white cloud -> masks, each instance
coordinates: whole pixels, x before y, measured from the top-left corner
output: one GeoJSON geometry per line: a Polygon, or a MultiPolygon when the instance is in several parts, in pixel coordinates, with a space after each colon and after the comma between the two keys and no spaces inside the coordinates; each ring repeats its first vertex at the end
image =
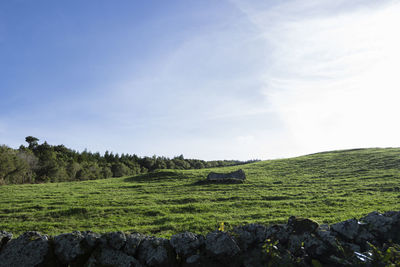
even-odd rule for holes
{"type": "Polygon", "coordinates": [[[232,25],[221,25],[193,35],[163,59],[154,63],[154,69],[150,73],[132,81],[122,82],[116,85],[115,98],[107,96],[107,101],[118,104],[109,109],[109,118],[141,138],[145,136],[153,141],[143,144],[129,142],[132,149],[142,146],[146,147],[144,154],[157,154],[171,156],[182,153],[186,156],[208,159],[227,158],[271,158],[297,155],[331,149],[377,146],[399,146],[398,138],[400,130],[395,121],[400,109],[396,104],[400,79],[396,72],[400,66],[399,50],[400,44],[396,29],[400,23],[399,4],[365,5],[357,1],[350,5],[345,1],[289,1],[271,6],[244,1],[236,3],[246,15],[237,19],[232,25]]]}
{"type": "MultiPolygon", "coordinates": [[[[108,84],[94,94],[63,105],[56,103],[46,110],[56,110],[49,117],[62,113],[65,117],[55,130],[54,125],[42,126],[32,134],[47,133],[42,137],[57,136],[53,143],[71,143],[71,147],[80,149],[86,146],[93,151],[109,149],[116,152],[172,156],[183,154],[187,157],[207,159],[262,159],[291,156],[332,149],[378,146],[399,146],[400,129],[397,123],[400,77],[397,72],[400,68],[399,39],[397,28],[400,23],[400,6],[396,0],[391,2],[361,1],[296,0],[288,1],[247,1],[234,0],[235,5],[241,9],[243,15],[232,15],[220,24],[188,34],[182,43],[159,58],[146,62],[139,74],[133,71],[125,77],[115,77],[113,86],[108,84]],[[89,117],[76,124],[75,117],[89,117]],[[94,138],[93,132],[99,133],[94,138]]],[[[26,132],[26,130],[13,127],[12,132],[26,132]]]]}
{"type": "MultiPolygon", "coordinates": [[[[400,77],[397,72],[400,67],[400,38],[396,30],[400,22],[400,5],[395,2],[372,8],[355,7],[344,12],[340,10],[326,14],[326,10],[333,10],[323,1],[289,1],[284,4],[265,10],[258,10],[250,5],[240,6],[267,41],[271,48],[271,61],[265,64],[264,80],[265,84],[263,91],[271,106],[272,110],[277,112],[285,126],[282,130],[292,147],[288,155],[314,152],[329,149],[378,146],[399,146],[400,127],[396,122],[400,110],[400,106],[396,103],[400,96],[400,77]],[[320,11],[312,14],[300,6],[320,11]]],[[[280,155],[279,151],[275,151],[274,155],[280,155]]]]}

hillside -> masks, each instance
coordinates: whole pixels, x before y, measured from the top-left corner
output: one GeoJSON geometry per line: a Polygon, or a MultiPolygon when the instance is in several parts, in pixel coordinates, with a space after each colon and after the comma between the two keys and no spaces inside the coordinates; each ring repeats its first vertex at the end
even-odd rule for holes
{"type": "Polygon", "coordinates": [[[185,159],[183,155],[177,156],[170,158],[155,155],[151,157],[140,157],[134,154],[117,154],[107,151],[103,154],[97,152],[93,153],[89,151],[85,150],[81,152],[68,148],[63,145],[50,145],[45,141],[41,144],[38,143],[39,139],[32,136],[28,136],[24,139],[29,144],[26,148],[23,144],[17,149],[12,148],[5,145],[0,145],[0,185],[9,184],[18,184],[52,182],[79,181],[101,179],[113,177],[119,177],[142,174],[162,169],[176,169],[181,170],[210,168],[239,165],[259,161],[257,160],[252,160],[244,162],[235,160],[206,161],[195,159],[185,159]]]}
{"type": "Polygon", "coordinates": [[[264,161],[239,166],[214,169],[188,170],[164,170],[137,176],[77,182],[15,185],[0,186],[0,228],[17,234],[29,230],[36,230],[51,234],[55,234],[77,230],[90,230],[101,232],[118,230],[127,231],[134,231],[168,237],[175,233],[187,230],[199,233],[204,233],[215,229],[223,221],[226,229],[239,224],[254,223],[268,224],[285,222],[290,215],[295,215],[311,218],[321,223],[332,223],[354,217],[360,217],[372,211],[400,210],[400,148],[362,149],[319,153],[295,158],[264,161]],[[219,172],[236,170],[241,167],[247,174],[247,181],[243,184],[205,184],[199,183],[212,170],[219,172]]]}

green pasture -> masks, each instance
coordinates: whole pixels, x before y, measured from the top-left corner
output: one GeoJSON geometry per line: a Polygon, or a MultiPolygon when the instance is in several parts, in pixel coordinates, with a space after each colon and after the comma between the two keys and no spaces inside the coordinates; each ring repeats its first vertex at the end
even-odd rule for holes
{"type": "Polygon", "coordinates": [[[6,230],[18,235],[29,230],[34,230],[49,234],[56,234],[78,230],[91,230],[97,232],[104,232],[120,230],[128,232],[133,231],[159,236],[168,237],[178,232],[187,231],[202,233],[215,230],[220,222],[225,222],[225,230],[241,224],[252,223],[269,224],[286,222],[289,216],[294,215],[311,218],[320,223],[332,223],[355,217],[360,217],[374,210],[382,211],[400,210],[400,149],[365,149],[327,152],[287,159],[265,161],[233,167],[182,171],[174,170],[165,170],[138,176],[77,182],[73,182],[0,186],[0,230],[6,230]],[[208,184],[202,182],[210,171],[223,172],[235,170],[242,167],[248,177],[244,184],[208,184]]]}

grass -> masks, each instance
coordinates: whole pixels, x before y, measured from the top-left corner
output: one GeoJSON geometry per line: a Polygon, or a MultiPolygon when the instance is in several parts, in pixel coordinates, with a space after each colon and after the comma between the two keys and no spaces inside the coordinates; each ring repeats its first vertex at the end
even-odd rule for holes
{"type": "Polygon", "coordinates": [[[235,167],[183,171],[165,170],[138,176],[88,181],[44,184],[10,185],[0,187],[0,229],[12,232],[17,235],[29,230],[35,230],[49,234],[56,234],[78,230],[91,230],[96,232],[121,231],[137,231],[143,233],[166,237],[185,230],[200,233],[204,233],[217,229],[221,221],[225,223],[225,230],[238,225],[249,223],[269,224],[286,222],[289,216],[294,215],[311,218],[321,223],[332,223],[355,217],[360,217],[374,210],[382,211],[400,210],[400,148],[366,149],[326,152],[294,158],[259,162],[235,167]],[[247,175],[247,181],[242,184],[209,184],[199,183],[211,171],[221,172],[236,170],[241,167],[247,175]]]}

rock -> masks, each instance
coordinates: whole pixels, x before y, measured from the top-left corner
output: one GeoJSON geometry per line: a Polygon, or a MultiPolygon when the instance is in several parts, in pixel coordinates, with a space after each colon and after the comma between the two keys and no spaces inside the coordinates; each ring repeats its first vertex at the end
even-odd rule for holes
{"type": "Polygon", "coordinates": [[[329,250],[331,250],[331,245],[327,244],[320,239],[315,235],[311,234],[312,235],[307,236],[304,241],[304,248],[307,253],[308,254],[313,258],[321,259],[325,254],[329,254],[329,250]]]}
{"type": "Polygon", "coordinates": [[[89,259],[85,266],[91,267],[98,266],[106,266],[125,267],[129,267],[131,266],[138,267],[142,266],[135,258],[117,250],[107,248],[103,248],[103,249],[98,248],[89,259]]]}
{"type": "Polygon", "coordinates": [[[196,254],[197,250],[204,244],[204,238],[202,235],[198,235],[190,232],[186,232],[175,235],[172,236],[170,242],[171,246],[174,248],[176,253],[181,256],[185,257],[196,254]]]}
{"type": "Polygon", "coordinates": [[[294,235],[296,234],[291,235],[288,240],[287,248],[292,254],[296,256],[301,256],[303,253],[304,255],[304,249],[303,244],[304,246],[304,241],[307,235],[309,235],[309,233],[304,233],[300,235],[294,235]]]}
{"type": "Polygon", "coordinates": [[[238,227],[234,229],[234,233],[236,234],[238,243],[241,249],[245,251],[250,247],[254,245],[262,245],[266,238],[266,232],[267,228],[265,226],[256,224],[249,224],[244,226],[238,227]]]}
{"type": "Polygon", "coordinates": [[[331,225],[331,229],[335,232],[339,234],[345,238],[349,240],[353,240],[358,234],[359,229],[360,227],[359,222],[355,219],[352,219],[348,220],[331,225]]]}
{"type": "Polygon", "coordinates": [[[266,233],[266,238],[269,239],[274,240],[274,241],[278,240],[280,245],[282,245],[286,244],[289,238],[289,231],[287,225],[272,225],[272,226],[267,228],[266,233]]]}
{"type": "Polygon", "coordinates": [[[322,256],[326,255],[335,250],[334,246],[329,243],[322,240],[319,235],[313,233],[305,232],[300,235],[296,235],[292,234],[289,238],[287,248],[292,254],[298,257],[304,255],[306,252],[314,258],[321,259],[322,256]]]}
{"type": "Polygon", "coordinates": [[[9,233],[5,231],[0,231],[0,252],[2,248],[11,240],[13,235],[11,234],[13,233],[9,233]]]}
{"type": "Polygon", "coordinates": [[[243,170],[241,169],[238,170],[233,172],[227,173],[220,173],[210,172],[207,177],[207,181],[216,181],[218,182],[226,180],[231,180],[231,179],[243,181],[246,179],[246,176],[243,170]]]}
{"type": "Polygon", "coordinates": [[[316,234],[311,234],[307,236],[304,240],[304,247],[307,254],[311,256],[311,258],[317,259],[322,262],[326,263],[329,255],[341,253],[339,251],[339,244],[335,236],[330,233],[330,231],[322,230],[317,230],[316,234]]]}
{"type": "Polygon", "coordinates": [[[322,230],[318,230],[317,233],[316,233],[320,240],[324,242],[324,244],[328,245],[331,247],[337,248],[338,244],[336,237],[329,231],[322,230]]]}
{"type": "Polygon", "coordinates": [[[330,255],[328,259],[327,259],[331,264],[328,266],[352,266],[352,264],[348,261],[344,259],[338,257],[334,255],[330,255]]]}
{"type": "Polygon", "coordinates": [[[10,241],[6,245],[0,254],[0,266],[3,267],[16,266],[20,267],[27,266],[33,266],[44,265],[47,257],[49,253],[49,244],[47,235],[42,235],[37,232],[26,232],[17,238],[10,241]]]}
{"type": "Polygon", "coordinates": [[[193,255],[191,256],[186,259],[186,263],[189,264],[194,264],[200,261],[200,255],[193,255]]]}
{"type": "Polygon", "coordinates": [[[13,240],[11,234],[0,230],[0,267],[17,266],[170,266],[194,267],[201,266],[213,267],[222,266],[238,267],[263,266],[269,265],[278,266],[352,266],[382,264],[395,264],[393,257],[389,258],[400,240],[400,212],[385,212],[384,214],[373,212],[359,220],[353,219],[331,225],[320,225],[311,220],[291,216],[286,225],[274,225],[269,227],[253,224],[236,227],[233,232],[215,231],[204,236],[186,232],[174,235],[170,240],[147,236],[137,233],[126,235],[122,232],[114,232],[101,235],[90,232],[75,232],[56,236],[52,239],[37,232],[27,232],[13,240]],[[368,241],[385,254],[385,260],[372,256],[368,241]]]}
{"type": "Polygon", "coordinates": [[[126,237],[124,233],[120,231],[118,232],[112,232],[104,234],[101,238],[103,241],[103,242],[107,243],[110,247],[116,250],[118,250],[122,248],[125,245],[126,241],[126,237]]]}
{"type": "Polygon", "coordinates": [[[126,243],[124,249],[125,253],[126,253],[129,255],[135,256],[139,246],[142,240],[146,238],[147,237],[139,233],[133,233],[126,236],[126,243]]]}
{"type": "Polygon", "coordinates": [[[250,249],[246,251],[242,254],[240,256],[242,260],[241,259],[240,266],[243,267],[248,267],[269,266],[275,266],[269,260],[268,254],[266,253],[265,249],[261,249],[257,248],[255,249],[250,249]]]}
{"type": "Polygon", "coordinates": [[[361,252],[361,247],[358,245],[353,243],[347,242],[340,242],[340,244],[343,248],[345,250],[346,254],[350,254],[348,255],[354,254],[354,252],[361,252]]]}
{"type": "Polygon", "coordinates": [[[362,249],[368,249],[369,247],[368,243],[366,242],[369,242],[373,244],[376,244],[376,239],[367,229],[366,225],[364,225],[360,224],[360,228],[358,234],[354,240],[354,242],[358,245],[362,247],[362,249]]]}
{"type": "Polygon", "coordinates": [[[80,233],[84,236],[84,243],[89,249],[93,249],[99,241],[101,236],[99,234],[91,232],[92,231],[85,231],[80,233]]]}
{"type": "Polygon", "coordinates": [[[400,211],[388,211],[383,214],[383,216],[392,218],[394,224],[399,223],[400,225],[400,211]]]}
{"type": "Polygon", "coordinates": [[[319,224],[318,230],[326,231],[330,231],[330,226],[327,224],[321,224],[320,226],[319,224]]]}
{"type": "Polygon", "coordinates": [[[391,217],[382,215],[382,214],[375,211],[360,219],[363,223],[367,224],[367,227],[370,232],[374,236],[380,241],[384,242],[391,238],[393,236],[392,231],[393,218],[391,217]]]}
{"type": "Polygon", "coordinates": [[[176,257],[170,244],[167,239],[152,237],[148,237],[141,241],[137,254],[138,252],[138,257],[140,261],[149,266],[172,266],[176,264],[176,257]]]}
{"type": "Polygon", "coordinates": [[[77,260],[81,256],[85,254],[86,250],[81,247],[81,243],[84,237],[78,230],[72,233],[62,234],[54,237],[54,252],[58,259],[64,264],[69,264],[77,260]]]}
{"type": "Polygon", "coordinates": [[[210,252],[213,255],[218,257],[225,256],[229,256],[227,257],[233,256],[239,253],[240,249],[235,240],[232,236],[225,232],[217,231],[213,231],[215,232],[208,233],[205,240],[206,250],[210,252]]]}
{"type": "Polygon", "coordinates": [[[295,234],[299,235],[307,232],[308,233],[313,233],[317,230],[319,226],[316,222],[309,219],[299,217],[291,216],[288,220],[288,221],[287,225],[294,235],[295,234]]]}
{"type": "Polygon", "coordinates": [[[54,253],[60,262],[64,264],[82,265],[86,261],[90,254],[93,250],[99,239],[100,235],[88,231],[84,232],[75,231],[75,232],[64,234],[59,235],[54,237],[53,241],[54,245],[54,253]]]}
{"type": "Polygon", "coordinates": [[[384,213],[384,216],[389,217],[393,220],[392,221],[391,238],[393,242],[400,243],[400,211],[391,211],[384,213]]]}
{"type": "Polygon", "coordinates": [[[196,254],[189,257],[185,260],[181,262],[179,266],[186,267],[205,267],[203,266],[210,267],[217,267],[226,266],[233,267],[237,267],[236,265],[226,264],[220,262],[215,259],[210,258],[205,255],[200,254],[196,254]]]}

